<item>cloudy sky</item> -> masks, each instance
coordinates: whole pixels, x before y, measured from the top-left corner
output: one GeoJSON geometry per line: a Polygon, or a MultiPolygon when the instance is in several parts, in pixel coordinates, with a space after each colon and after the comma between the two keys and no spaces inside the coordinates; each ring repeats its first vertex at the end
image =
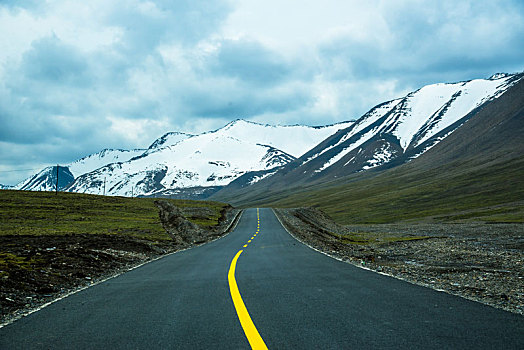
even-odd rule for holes
{"type": "Polygon", "coordinates": [[[426,84],[488,77],[496,72],[524,71],[524,3],[520,0],[423,1],[281,0],[181,0],[174,1],[108,0],[73,1],[2,1],[0,5],[0,184],[15,184],[44,166],[67,163],[105,148],[143,148],[167,131],[201,132],[217,128],[234,119],[241,118],[267,123],[322,125],[357,118],[378,103],[401,96],[426,84]]]}

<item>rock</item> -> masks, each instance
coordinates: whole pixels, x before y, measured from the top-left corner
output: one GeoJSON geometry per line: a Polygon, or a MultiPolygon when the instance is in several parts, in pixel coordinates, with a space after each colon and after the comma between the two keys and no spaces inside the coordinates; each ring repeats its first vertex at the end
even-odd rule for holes
{"type": "Polygon", "coordinates": [[[160,220],[164,228],[174,241],[178,243],[192,243],[198,240],[197,238],[202,236],[202,230],[194,224],[187,220],[180,209],[168,201],[162,200],[158,200],[154,202],[159,209],[159,214],[160,220]]]}

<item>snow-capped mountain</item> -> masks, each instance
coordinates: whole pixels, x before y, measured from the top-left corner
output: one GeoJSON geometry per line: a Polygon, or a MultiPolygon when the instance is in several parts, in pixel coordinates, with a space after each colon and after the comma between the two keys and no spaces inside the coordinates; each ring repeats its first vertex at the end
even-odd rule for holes
{"type": "MultiPolygon", "coordinates": [[[[59,166],[59,189],[65,188],[68,185],[77,177],[81,175],[97,169],[109,163],[120,162],[126,161],[143,153],[144,149],[127,150],[115,149],[105,149],[99,152],[82,158],[69,164],[59,166]]],[[[18,184],[13,188],[20,190],[47,191],[54,190],[56,185],[56,166],[43,168],[43,170],[18,184]]]]}
{"type": "Polygon", "coordinates": [[[41,191],[53,191],[56,189],[57,181],[57,175],[58,177],[58,189],[62,190],[74,180],[74,177],[68,167],[58,166],[51,166],[45,168],[38,173],[31,177],[27,179],[23,182],[15,186],[14,189],[26,190],[41,191]]]}
{"type": "Polygon", "coordinates": [[[422,155],[460,127],[488,102],[496,99],[522,78],[524,74],[497,74],[487,79],[479,79],[456,83],[447,83],[428,85],[403,97],[377,105],[346,129],[340,130],[300,157],[276,172],[259,172],[244,175],[225,189],[246,187],[258,181],[264,182],[258,186],[269,186],[322,181],[382,166],[387,167],[398,165],[422,155]]]}
{"type": "Polygon", "coordinates": [[[355,170],[365,170],[387,163],[401,155],[408,155],[414,158],[424,153],[467,121],[467,115],[484,103],[499,96],[515,83],[514,76],[498,76],[488,79],[480,79],[452,84],[439,84],[429,85],[409,94],[403,98],[387,102],[372,109],[350,127],[330,138],[328,147],[318,147],[310,151],[302,164],[305,165],[315,160],[310,169],[315,173],[326,171],[335,164],[340,168],[351,167],[355,170]]]}
{"type": "MultiPolygon", "coordinates": [[[[219,129],[196,135],[171,131],[157,139],[146,150],[106,150],[58,168],[59,187],[67,191],[98,194],[121,195],[166,195],[206,197],[227,185],[226,190],[244,188],[248,186],[271,186],[275,184],[274,188],[296,184],[323,181],[357,172],[399,165],[422,155],[463,125],[488,103],[497,98],[522,78],[523,74],[497,74],[488,79],[480,79],[456,83],[428,85],[401,98],[379,104],[356,121],[320,127],[298,126],[276,126],[240,120],[236,120],[219,129]]],[[[32,190],[54,190],[56,183],[56,167],[49,167],[18,185],[15,189],[32,190]]]]}
{"type": "Polygon", "coordinates": [[[80,159],[68,165],[66,165],[74,176],[77,177],[82,174],[90,172],[99,168],[109,163],[124,162],[129,160],[142,154],[146,150],[142,149],[125,150],[121,149],[105,149],[100,152],[88,156],[80,159]]]}
{"type": "Polygon", "coordinates": [[[99,194],[103,192],[104,180],[107,194],[128,196],[135,195],[174,194],[178,189],[214,188],[226,185],[246,172],[272,169],[289,163],[326,137],[340,129],[349,126],[351,122],[320,127],[311,127],[299,125],[291,126],[272,126],[240,120],[236,120],[217,130],[197,135],[170,133],[163,136],[153,143],[146,152],[126,162],[109,164],[96,170],[78,177],[67,189],[67,191],[99,194]]]}
{"type": "Polygon", "coordinates": [[[325,126],[314,127],[302,125],[292,125],[288,126],[261,124],[238,119],[228,124],[224,127],[213,132],[219,136],[226,137],[230,137],[247,142],[270,146],[282,150],[295,157],[299,157],[321,141],[341,129],[346,128],[352,124],[352,121],[325,126]]]}
{"type": "Polygon", "coordinates": [[[142,155],[143,156],[156,151],[164,147],[173,146],[179,142],[196,135],[186,133],[178,132],[168,132],[153,142],[142,155]]]}
{"type": "Polygon", "coordinates": [[[177,132],[170,132],[155,140],[143,155],[145,155],[169,146],[173,146],[180,142],[193,137],[202,137],[206,134],[212,134],[218,137],[229,137],[246,142],[270,146],[283,151],[295,157],[299,157],[313,146],[334,133],[351,125],[352,121],[344,122],[325,126],[285,125],[276,125],[262,124],[241,119],[237,119],[216,130],[197,135],[177,132]]]}
{"type": "Polygon", "coordinates": [[[168,146],[174,145],[179,142],[190,137],[194,136],[196,135],[186,133],[178,132],[170,132],[165,134],[161,137],[155,140],[148,148],[148,150],[152,150],[157,149],[168,146]]]}

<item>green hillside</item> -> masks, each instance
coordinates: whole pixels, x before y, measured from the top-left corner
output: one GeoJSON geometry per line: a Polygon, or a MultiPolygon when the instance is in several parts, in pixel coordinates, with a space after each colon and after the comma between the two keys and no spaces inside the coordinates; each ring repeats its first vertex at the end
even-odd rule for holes
{"type": "MultiPolygon", "coordinates": [[[[70,193],[36,192],[22,191],[0,190],[0,235],[54,235],[77,234],[103,234],[126,235],[151,240],[170,240],[169,236],[165,232],[159,220],[158,209],[154,204],[154,198],[134,198],[116,197],[70,193]]],[[[217,225],[223,209],[228,205],[223,203],[208,201],[170,200],[188,213],[188,219],[199,225],[208,227],[217,225]]]]}
{"type": "Polygon", "coordinates": [[[449,221],[471,219],[489,222],[524,222],[524,158],[507,164],[498,164],[480,169],[461,173],[453,172],[453,165],[415,174],[411,174],[400,169],[382,174],[372,178],[348,183],[335,183],[296,193],[290,193],[283,198],[269,202],[261,202],[257,204],[281,207],[314,206],[322,209],[337,221],[344,224],[355,223],[383,223],[410,220],[426,220],[449,221]]]}
{"type": "Polygon", "coordinates": [[[386,223],[410,220],[421,221],[446,221],[469,220],[485,222],[524,222],[524,136],[524,83],[520,82],[498,99],[488,104],[459,129],[417,159],[391,169],[378,169],[355,174],[329,182],[297,186],[292,184],[262,187],[262,182],[256,186],[227,194],[222,199],[238,205],[247,206],[297,207],[312,206],[321,208],[340,223],[386,223]]]}

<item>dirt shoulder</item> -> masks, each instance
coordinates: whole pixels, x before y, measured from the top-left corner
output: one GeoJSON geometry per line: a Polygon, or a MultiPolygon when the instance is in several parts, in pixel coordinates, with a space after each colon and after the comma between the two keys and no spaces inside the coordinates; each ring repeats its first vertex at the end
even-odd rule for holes
{"type": "MultiPolygon", "coordinates": [[[[0,311],[0,325],[6,324],[43,305],[69,293],[122,273],[142,264],[170,253],[202,244],[223,236],[229,232],[240,215],[240,210],[229,207],[223,210],[217,224],[211,227],[200,227],[198,237],[186,237],[182,240],[176,239],[150,240],[130,235],[106,234],[36,235],[0,235],[0,311]]],[[[185,210],[193,217],[200,215],[206,217],[206,208],[190,208],[185,210]]]]}
{"type": "Polygon", "coordinates": [[[346,226],[338,225],[322,212],[313,208],[297,208],[295,209],[275,209],[276,214],[289,232],[301,241],[336,258],[421,285],[464,297],[515,313],[524,314],[524,224],[477,224],[473,223],[435,224],[409,224],[353,225],[346,226]]]}

